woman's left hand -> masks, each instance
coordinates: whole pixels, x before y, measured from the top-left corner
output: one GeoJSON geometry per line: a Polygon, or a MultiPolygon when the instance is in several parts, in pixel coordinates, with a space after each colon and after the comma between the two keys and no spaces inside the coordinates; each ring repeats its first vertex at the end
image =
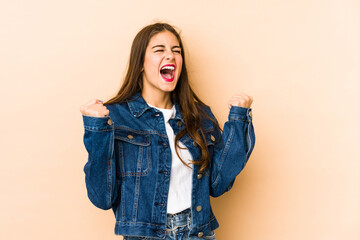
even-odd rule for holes
{"type": "Polygon", "coordinates": [[[250,108],[253,101],[253,98],[250,96],[243,93],[238,93],[240,94],[234,94],[230,99],[228,102],[229,109],[232,106],[237,106],[246,108],[250,108]]]}

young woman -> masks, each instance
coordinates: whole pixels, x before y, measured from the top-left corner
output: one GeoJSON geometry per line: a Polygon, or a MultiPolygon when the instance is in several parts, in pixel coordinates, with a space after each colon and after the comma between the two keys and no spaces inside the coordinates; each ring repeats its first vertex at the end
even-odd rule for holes
{"type": "Polygon", "coordinates": [[[84,143],[89,155],[88,160],[84,168],[88,197],[94,205],[102,209],[113,209],[116,218],[115,233],[129,240],[144,239],[215,239],[214,231],[219,225],[213,214],[210,204],[210,196],[217,197],[230,190],[237,176],[244,167],[253,149],[255,141],[251,112],[252,97],[242,94],[236,94],[229,100],[230,114],[222,133],[216,120],[210,109],[196,96],[189,84],[182,41],[176,30],[169,25],[161,22],[144,27],[136,36],[132,45],[128,69],[123,84],[116,96],[105,103],[95,99],[81,106],[85,128],[84,143]]]}

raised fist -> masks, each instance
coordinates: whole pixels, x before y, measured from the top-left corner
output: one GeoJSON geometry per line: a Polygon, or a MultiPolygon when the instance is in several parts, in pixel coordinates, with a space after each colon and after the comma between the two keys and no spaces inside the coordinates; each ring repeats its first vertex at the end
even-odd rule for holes
{"type": "Polygon", "coordinates": [[[230,99],[228,102],[229,109],[232,106],[237,106],[246,108],[250,108],[253,101],[253,99],[252,97],[242,93],[238,93],[240,94],[234,94],[230,99]]]}
{"type": "Polygon", "coordinates": [[[81,113],[86,116],[97,117],[105,117],[109,115],[109,110],[104,106],[102,101],[97,99],[94,99],[90,101],[81,106],[80,109],[81,113]]]}

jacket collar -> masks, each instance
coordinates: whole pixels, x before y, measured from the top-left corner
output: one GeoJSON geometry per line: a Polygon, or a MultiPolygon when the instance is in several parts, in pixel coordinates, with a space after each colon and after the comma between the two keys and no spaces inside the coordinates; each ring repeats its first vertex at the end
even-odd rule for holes
{"type": "MultiPolygon", "coordinates": [[[[151,109],[151,108],[142,97],[140,92],[139,92],[135,94],[127,100],[127,103],[129,107],[130,111],[133,116],[138,118],[139,117],[148,110],[151,109]]],[[[178,103],[174,101],[176,112],[174,119],[178,119],[184,122],[182,114],[180,112],[178,103]]]]}

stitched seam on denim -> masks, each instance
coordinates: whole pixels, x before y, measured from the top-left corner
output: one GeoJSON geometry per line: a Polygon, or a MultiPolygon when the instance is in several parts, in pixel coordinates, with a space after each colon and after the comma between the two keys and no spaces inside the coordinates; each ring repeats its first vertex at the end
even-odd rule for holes
{"type": "Polygon", "coordinates": [[[125,188],[124,184],[122,184],[121,189],[121,220],[125,221],[125,188]]]}
{"type": "Polygon", "coordinates": [[[221,170],[224,160],[225,159],[228,152],[230,148],[231,143],[234,135],[235,129],[234,122],[231,126],[229,136],[221,156],[220,158],[219,165],[219,171],[221,170]]]}
{"type": "MultiPolygon", "coordinates": [[[[125,162],[124,164],[125,159],[122,155],[122,165],[123,173],[121,170],[119,174],[121,176],[144,176],[148,174],[150,172],[151,168],[151,147],[147,146],[146,148],[148,149],[148,155],[146,156],[145,157],[148,163],[146,169],[142,171],[142,170],[138,172],[129,172],[125,171],[125,162]]],[[[140,153],[140,148],[139,150],[139,155],[140,153]]],[[[145,148],[143,147],[138,147],[141,148],[145,148]]],[[[122,146],[121,142],[120,145],[121,146],[122,146]]],[[[123,150],[122,148],[121,150],[123,150]]]]}
{"type": "Polygon", "coordinates": [[[132,105],[131,101],[134,101],[140,98],[141,95],[137,96],[136,98],[127,100],[128,105],[131,111],[131,112],[135,114],[134,116],[137,117],[141,116],[146,110],[151,108],[151,107],[147,105],[147,106],[144,107],[142,111],[138,113],[134,111],[134,109],[132,105]]]}
{"type": "Polygon", "coordinates": [[[133,101],[139,98],[134,98],[136,99],[127,100],[128,105],[130,110],[133,114],[136,114],[133,108],[131,101],[133,101]]]}
{"type": "MultiPolygon", "coordinates": [[[[140,176],[137,176],[136,179],[134,202],[133,215],[133,221],[136,222],[137,211],[139,198],[140,180],[140,176]]],[[[141,151],[139,153],[137,164],[137,172],[139,172],[140,171],[142,166],[143,152],[143,147],[140,147],[141,151]]]]}
{"type": "Polygon", "coordinates": [[[92,127],[84,127],[85,130],[95,132],[106,132],[114,130],[112,128],[108,129],[100,129],[92,127]]]}
{"type": "Polygon", "coordinates": [[[146,171],[137,173],[131,172],[121,172],[120,175],[123,176],[143,176],[147,175],[150,171],[148,168],[146,171]]]}
{"type": "Polygon", "coordinates": [[[147,170],[149,170],[150,172],[151,168],[151,161],[152,163],[151,159],[152,159],[151,153],[151,149],[152,148],[148,147],[148,151],[147,158],[148,163],[147,170]]]}
{"type": "Polygon", "coordinates": [[[107,203],[109,207],[111,207],[112,197],[112,177],[113,179],[112,172],[113,163],[112,161],[114,145],[114,138],[113,134],[114,133],[110,134],[110,146],[108,156],[109,156],[108,161],[106,164],[108,165],[108,195],[109,195],[107,200],[109,201],[107,203]]]}
{"type": "Polygon", "coordinates": [[[136,130],[128,127],[122,126],[116,126],[114,127],[115,131],[117,129],[125,130],[140,134],[153,134],[158,135],[162,137],[166,137],[167,135],[161,133],[155,130],[136,130]]]}
{"type": "MultiPolygon", "coordinates": [[[[121,201],[122,205],[121,214],[121,219],[124,220],[125,220],[125,184],[122,178],[121,193],[121,201]]],[[[119,144],[119,157],[121,168],[119,171],[120,173],[122,168],[123,169],[125,168],[124,164],[123,155],[123,151],[122,146],[123,145],[119,144]]],[[[120,176],[121,178],[121,173],[120,176]]]]}
{"type": "Polygon", "coordinates": [[[251,149],[252,145],[250,133],[250,127],[251,123],[249,123],[247,127],[247,132],[246,136],[247,134],[248,151],[246,153],[246,162],[249,156],[249,153],[251,149]]]}
{"type": "Polygon", "coordinates": [[[217,185],[220,179],[221,171],[222,164],[225,158],[230,147],[231,142],[234,134],[234,123],[232,123],[231,126],[229,135],[222,153],[219,159],[218,169],[217,178],[216,176],[214,183],[210,186],[213,188],[217,185]]]}
{"type": "Polygon", "coordinates": [[[147,134],[156,132],[158,131],[150,130],[139,130],[133,129],[129,127],[123,125],[119,126],[121,125],[113,127],[116,129],[114,130],[119,129],[125,130],[140,134],[147,134]]]}
{"type": "Polygon", "coordinates": [[[148,107],[143,108],[142,111],[137,114],[136,117],[140,117],[144,112],[151,108],[151,107],[148,106],[148,107]]]}
{"type": "Polygon", "coordinates": [[[130,139],[126,137],[122,137],[118,136],[115,135],[115,139],[118,140],[124,141],[135,145],[145,146],[149,146],[150,144],[149,136],[145,136],[146,138],[145,143],[134,140],[130,140],[130,139]]]}
{"type": "Polygon", "coordinates": [[[137,222],[121,221],[116,221],[116,224],[122,224],[126,225],[137,224],[137,225],[139,224],[147,226],[148,225],[154,226],[158,226],[162,227],[164,225],[162,224],[158,224],[143,222],[137,222]]]}

